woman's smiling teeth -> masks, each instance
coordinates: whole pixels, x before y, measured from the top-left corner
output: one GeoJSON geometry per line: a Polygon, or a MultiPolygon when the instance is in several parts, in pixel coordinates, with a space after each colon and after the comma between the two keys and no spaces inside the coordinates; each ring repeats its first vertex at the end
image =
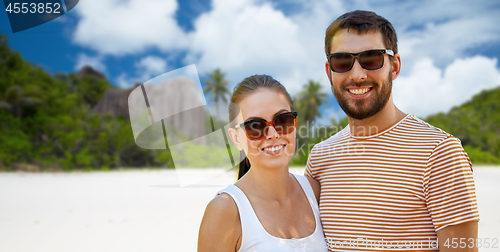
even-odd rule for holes
{"type": "Polygon", "coordinates": [[[280,146],[275,146],[263,148],[264,151],[276,151],[281,149],[285,146],[283,145],[278,145],[280,146]]]}
{"type": "Polygon", "coordinates": [[[368,88],[351,89],[348,89],[348,90],[350,93],[358,95],[363,94],[369,91],[372,88],[366,87],[368,88]]]}

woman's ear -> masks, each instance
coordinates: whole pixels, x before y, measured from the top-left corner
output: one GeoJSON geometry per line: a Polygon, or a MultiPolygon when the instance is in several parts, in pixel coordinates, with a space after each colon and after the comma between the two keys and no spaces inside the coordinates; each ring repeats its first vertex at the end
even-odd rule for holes
{"type": "Polygon", "coordinates": [[[243,151],[244,150],[243,145],[245,143],[242,143],[241,139],[237,133],[237,130],[233,128],[229,128],[228,130],[228,134],[230,137],[232,141],[236,146],[239,151],[243,151]]]}

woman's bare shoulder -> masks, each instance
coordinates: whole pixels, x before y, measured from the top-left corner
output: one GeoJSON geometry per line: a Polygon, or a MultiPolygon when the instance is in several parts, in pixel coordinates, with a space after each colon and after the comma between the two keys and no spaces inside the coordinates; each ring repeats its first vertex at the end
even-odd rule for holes
{"type": "Polygon", "coordinates": [[[225,193],[221,193],[212,199],[207,206],[206,212],[207,211],[212,211],[220,215],[221,214],[228,214],[231,216],[239,216],[238,209],[236,204],[232,197],[229,194],[225,193]]]}
{"type": "Polygon", "coordinates": [[[241,238],[241,227],[240,218],[237,206],[232,197],[226,193],[222,193],[210,201],[206,208],[200,228],[198,244],[198,251],[236,251],[239,246],[241,238]]]}

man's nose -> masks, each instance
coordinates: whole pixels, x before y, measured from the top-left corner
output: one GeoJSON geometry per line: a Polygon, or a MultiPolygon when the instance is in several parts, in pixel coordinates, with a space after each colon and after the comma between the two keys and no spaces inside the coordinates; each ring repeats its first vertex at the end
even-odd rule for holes
{"type": "Polygon", "coordinates": [[[359,63],[358,59],[356,57],[354,60],[354,63],[351,70],[350,71],[350,79],[357,82],[360,81],[364,80],[367,78],[366,71],[359,63]]]}

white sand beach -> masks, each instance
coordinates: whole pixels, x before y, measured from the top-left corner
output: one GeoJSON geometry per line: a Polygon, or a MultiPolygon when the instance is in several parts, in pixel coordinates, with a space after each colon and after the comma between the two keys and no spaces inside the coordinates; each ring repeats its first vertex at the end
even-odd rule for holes
{"type": "MultiPolygon", "coordinates": [[[[198,230],[205,207],[217,191],[234,182],[236,177],[235,172],[230,171],[206,181],[185,187],[180,187],[175,170],[137,170],[139,171],[51,173],[0,173],[0,251],[12,252],[22,251],[30,252],[37,251],[63,252],[114,251],[124,252],[133,251],[165,251],[186,252],[196,251],[198,230]]],[[[492,238],[500,239],[500,217],[497,212],[500,207],[500,167],[477,167],[473,170],[481,219],[479,226],[479,238],[489,238],[491,243],[492,238]]],[[[481,249],[481,251],[500,251],[500,243],[496,243],[497,248],[481,249]]],[[[302,175],[304,169],[296,168],[291,171],[302,175]]]]}

